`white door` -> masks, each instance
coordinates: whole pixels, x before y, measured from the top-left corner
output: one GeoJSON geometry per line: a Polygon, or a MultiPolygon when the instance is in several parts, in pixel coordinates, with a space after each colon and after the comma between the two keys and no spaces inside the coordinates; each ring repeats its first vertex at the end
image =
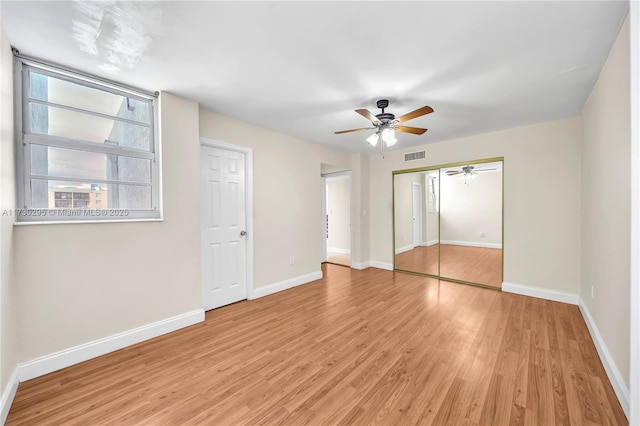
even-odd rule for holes
{"type": "Polygon", "coordinates": [[[412,187],[413,209],[412,215],[413,223],[413,246],[416,247],[421,245],[422,235],[422,196],[421,185],[417,183],[413,183],[412,187]]]}
{"type": "Polygon", "coordinates": [[[205,146],[201,146],[201,152],[202,250],[203,280],[203,297],[205,311],[239,301],[247,298],[246,279],[246,260],[247,256],[246,243],[245,154],[238,152],[205,146]]]}

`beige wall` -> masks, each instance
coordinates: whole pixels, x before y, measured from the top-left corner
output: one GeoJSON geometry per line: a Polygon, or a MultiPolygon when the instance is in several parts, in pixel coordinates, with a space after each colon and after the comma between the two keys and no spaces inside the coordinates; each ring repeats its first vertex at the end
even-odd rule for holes
{"type": "Polygon", "coordinates": [[[397,170],[504,156],[504,203],[504,260],[504,281],[575,293],[580,290],[580,155],[581,119],[577,117],[426,145],[427,159],[403,163],[403,154],[420,148],[388,152],[383,160],[379,155],[371,155],[370,174],[371,196],[371,260],[392,264],[392,202],[391,197],[392,171],[397,170]]]}
{"type": "Polygon", "coordinates": [[[319,271],[322,259],[321,222],[321,163],[334,165],[339,170],[351,170],[351,156],[347,153],[304,141],[201,109],[200,114],[200,137],[253,148],[254,220],[254,286],[259,287],[319,271]],[[295,265],[289,265],[289,256],[295,256],[295,265]]]}
{"type": "MultiPolygon", "coordinates": [[[[16,282],[14,278],[14,269],[13,230],[14,216],[2,214],[0,218],[0,366],[0,392],[4,392],[9,379],[15,369],[17,361],[17,337],[16,282]]],[[[0,195],[0,213],[14,209],[16,205],[15,198],[14,145],[13,100],[13,57],[9,43],[3,30],[0,25],[0,195]]]]}
{"type": "Polygon", "coordinates": [[[16,281],[20,283],[18,300],[20,348],[19,363],[158,321],[202,308],[200,261],[200,249],[198,104],[163,92],[160,100],[163,171],[164,222],[26,225],[15,228],[16,281]]]}
{"type": "Polygon", "coordinates": [[[342,251],[346,250],[350,253],[351,248],[350,245],[350,217],[351,179],[348,177],[337,179],[328,177],[326,183],[328,196],[327,199],[328,229],[328,236],[327,243],[328,251],[335,249],[342,251]]]}
{"type": "Polygon", "coordinates": [[[471,244],[502,244],[502,171],[493,171],[478,174],[474,180],[465,183],[459,175],[449,176],[443,173],[441,178],[440,229],[442,241],[467,242],[471,244]],[[482,231],[484,237],[479,236],[482,231]]]}
{"type": "Polygon", "coordinates": [[[360,153],[355,153],[351,155],[352,184],[352,229],[353,237],[351,251],[351,255],[352,265],[356,266],[360,263],[366,262],[370,259],[369,248],[369,165],[369,157],[360,153]]]}
{"type": "Polygon", "coordinates": [[[580,293],[588,308],[625,382],[629,386],[629,366],[630,226],[630,88],[629,19],[627,18],[603,68],[584,110],[583,121],[582,182],[582,284],[580,293]],[[594,298],[590,297],[592,285],[594,289],[594,298]]]}

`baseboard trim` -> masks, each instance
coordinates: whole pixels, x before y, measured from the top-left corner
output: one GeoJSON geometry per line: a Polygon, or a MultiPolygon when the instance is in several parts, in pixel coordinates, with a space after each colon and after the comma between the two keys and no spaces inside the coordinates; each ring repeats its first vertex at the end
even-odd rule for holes
{"type": "Polygon", "coordinates": [[[366,261],[362,262],[352,262],[351,268],[352,267],[353,269],[362,270],[363,270],[371,266],[371,262],[369,261],[366,261]]]}
{"type": "Polygon", "coordinates": [[[339,254],[351,254],[351,250],[349,249],[336,248],[328,247],[327,250],[327,252],[339,254]]]}
{"type": "Polygon", "coordinates": [[[579,303],[578,305],[594,343],[609,379],[628,419],[630,414],[630,392],[605,343],[584,301],[579,296],[579,303]]]}
{"type": "Polygon", "coordinates": [[[401,247],[396,249],[395,252],[396,255],[399,254],[412,250],[415,247],[412,245],[406,245],[408,246],[401,247]]]}
{"type": "Polygon", "coordinates": [[[427,247],[430,246],[435,245],[439,243],[439,240],[435,239],[435,240],[426,241],[421,243],[421,246],[427,247]]]}
{"type": "Polygon", "coordinates": [[[18,371],[16,367],[11,375],[7,384],[4,390],[3,389],[0,405],[1,403],[0,414],[0,424],[4,425],[6,421],[12,404],[18,388],[19,383],[18,376],[18,371]]]}
{"type": "Polygon", "coordinates": [[[477,247],[502,249],[502,244],[493,243],[475,242],[462,241],[448,240],[440,240],[440,244],[453,245],[466,246],[477,247]]]}
{"type": "Polygon", "coordinates": [[[316,271],[311,273],[299,276],[264,286],[261,286],[254,289],[252,299],[254,299],[270,295],[282,291],[320,279],[323,277],[322,271],[316,271]]]}
{"type": "Polygon", "coordinates": [[[369,262],[371,267],[392,271],[393,269],[393,264],[391,263],[376,261],[373,260],[369,262]]]}
{"type": "Polygon", "coordinates": [[[17,370],[19,382],[23,382],[79,363],[132,345],[147,340],[166,334],[191,325],[204,321],[204,309],[199,309],[169,318],[91,342],[61,351],[23,363],[18,364],[17,370]]]}
{"type": "Polygon", "coordinates": [[[554,290],[532,286],[525,285],[506,282],[502,282],[502,291],[505,292],[539,298],[554,301],[575,305],[579,305],[579,296],[576,294],[554,290]]]}

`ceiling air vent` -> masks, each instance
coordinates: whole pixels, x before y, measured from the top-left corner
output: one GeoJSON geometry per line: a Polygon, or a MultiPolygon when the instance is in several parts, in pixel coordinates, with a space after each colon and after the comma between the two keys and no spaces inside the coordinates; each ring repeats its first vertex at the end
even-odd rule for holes
{"type": "Polygon", "coordinates": [[[427,158],[426,157],[426,151],[422,150],[424,151],[420,151],[408,153],[404,154],[404,162],[418,160],[427,158]]]}

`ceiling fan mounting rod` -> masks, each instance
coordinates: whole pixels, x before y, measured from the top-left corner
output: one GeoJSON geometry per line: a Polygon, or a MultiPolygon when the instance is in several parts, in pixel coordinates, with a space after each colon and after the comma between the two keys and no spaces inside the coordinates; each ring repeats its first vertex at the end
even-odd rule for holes
{"type": "Polygon", "coordinates": [[[381,99],[376,102],[377,107],[382,110],[382,113],[384,113],[384,109],[388,107],[389,103],[389,100],[387,99],[381,99]]]}
{"type": "Polygon", "coordinates": [[[374,115],[381,123],[385,124],[390,122],[394,120],[395,119],[395,115],[390,113],[385,113],[385,109],[389,104],[389,100],[387,99],[381,99],[376,102],[377,107],[381,109],[383,111],[379,114],[374,115]]]}

